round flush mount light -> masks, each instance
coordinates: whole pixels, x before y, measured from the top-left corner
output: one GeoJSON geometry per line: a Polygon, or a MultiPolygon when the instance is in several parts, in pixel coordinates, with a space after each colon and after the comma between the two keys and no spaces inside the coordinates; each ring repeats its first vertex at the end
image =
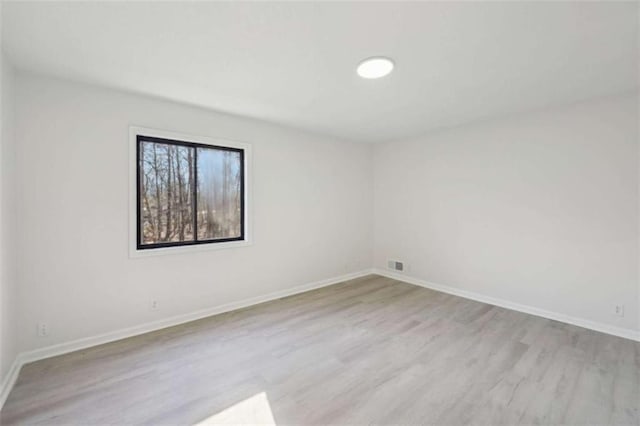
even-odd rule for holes
{"type": "Polygon", "coordinates": [[[394,63],[391,59],[384,57],[371,57],[364,60],[358,65],[357,70],[358,75],[363,78],[370,79],[374,79],[386,76],[392,71],[394,67],[394,63]]]}

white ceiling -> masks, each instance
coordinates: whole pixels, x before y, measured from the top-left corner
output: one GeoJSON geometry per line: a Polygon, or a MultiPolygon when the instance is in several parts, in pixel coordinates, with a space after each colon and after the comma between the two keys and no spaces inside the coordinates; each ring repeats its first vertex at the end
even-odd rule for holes
{"type": "Polygon", "coordinates": [[[638,3],[630,2],[517,2],[343,3],[327,2],[243,3],[185,2],[139,3],[18,2],[2,4],[4,48],[17,67],[161,97],[302,128],[353,140],[372,142],[401,138],[482,118],[638,88],[638,3]],[[389,76],[376,81],[357,78],[355,67],[362,58],[383,54],[396,60],[396,70],[389,76]]]}

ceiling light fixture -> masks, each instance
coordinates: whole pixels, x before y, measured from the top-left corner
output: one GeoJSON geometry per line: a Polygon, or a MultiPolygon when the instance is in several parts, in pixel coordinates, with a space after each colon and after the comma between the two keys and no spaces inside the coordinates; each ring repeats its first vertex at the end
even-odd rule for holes
{"type": "Polygon", "coordinates": [[[363,78],[370,79],[374,79],[386,76],[392,71],[394,67],[394,63],[391,59],[384,57],[372,57],[364,60],[358,65],[357,70],[358,75],[363,78]]]}

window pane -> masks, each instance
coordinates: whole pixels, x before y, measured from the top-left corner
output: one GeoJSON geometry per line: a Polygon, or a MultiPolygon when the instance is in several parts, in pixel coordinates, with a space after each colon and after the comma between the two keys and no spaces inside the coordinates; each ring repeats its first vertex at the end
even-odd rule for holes
{"type": "Polygon", "coordinates": [[[194,149],[182,146],[160,143],[142,141],[139,147],[140,151],[139,155],[140,161],[139,169],[140,177],[139,199],[141,216],[140,223],[141,241],[143,245],[155,243],[189,241],[193,241],[193,218],[192,199],[194,180],[193,163],[194,149]]]}
{"type": "Polygon", "coordinates": [[[198,240],[204,240],[241,237],[241,219],[242,215],[241,208],[241,168],[242,160],[239,152],[226,150],[203,148],[197,148],[197,202],[198,214],[197,218],[198,240]]]}

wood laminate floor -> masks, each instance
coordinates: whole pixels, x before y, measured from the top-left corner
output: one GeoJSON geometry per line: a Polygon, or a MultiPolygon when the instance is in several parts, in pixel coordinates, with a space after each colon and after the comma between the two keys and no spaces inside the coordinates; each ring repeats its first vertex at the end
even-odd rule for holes
{"type": "Polygon", "coordinates": [[[376,276],[371,276],[132,338],[25,365],[0,415],[2,424],[194,424],[200,422],[274,422],[278,424],[374,423],[469,424],[640,424],[640,343],[488,305],[376,276]]]}

